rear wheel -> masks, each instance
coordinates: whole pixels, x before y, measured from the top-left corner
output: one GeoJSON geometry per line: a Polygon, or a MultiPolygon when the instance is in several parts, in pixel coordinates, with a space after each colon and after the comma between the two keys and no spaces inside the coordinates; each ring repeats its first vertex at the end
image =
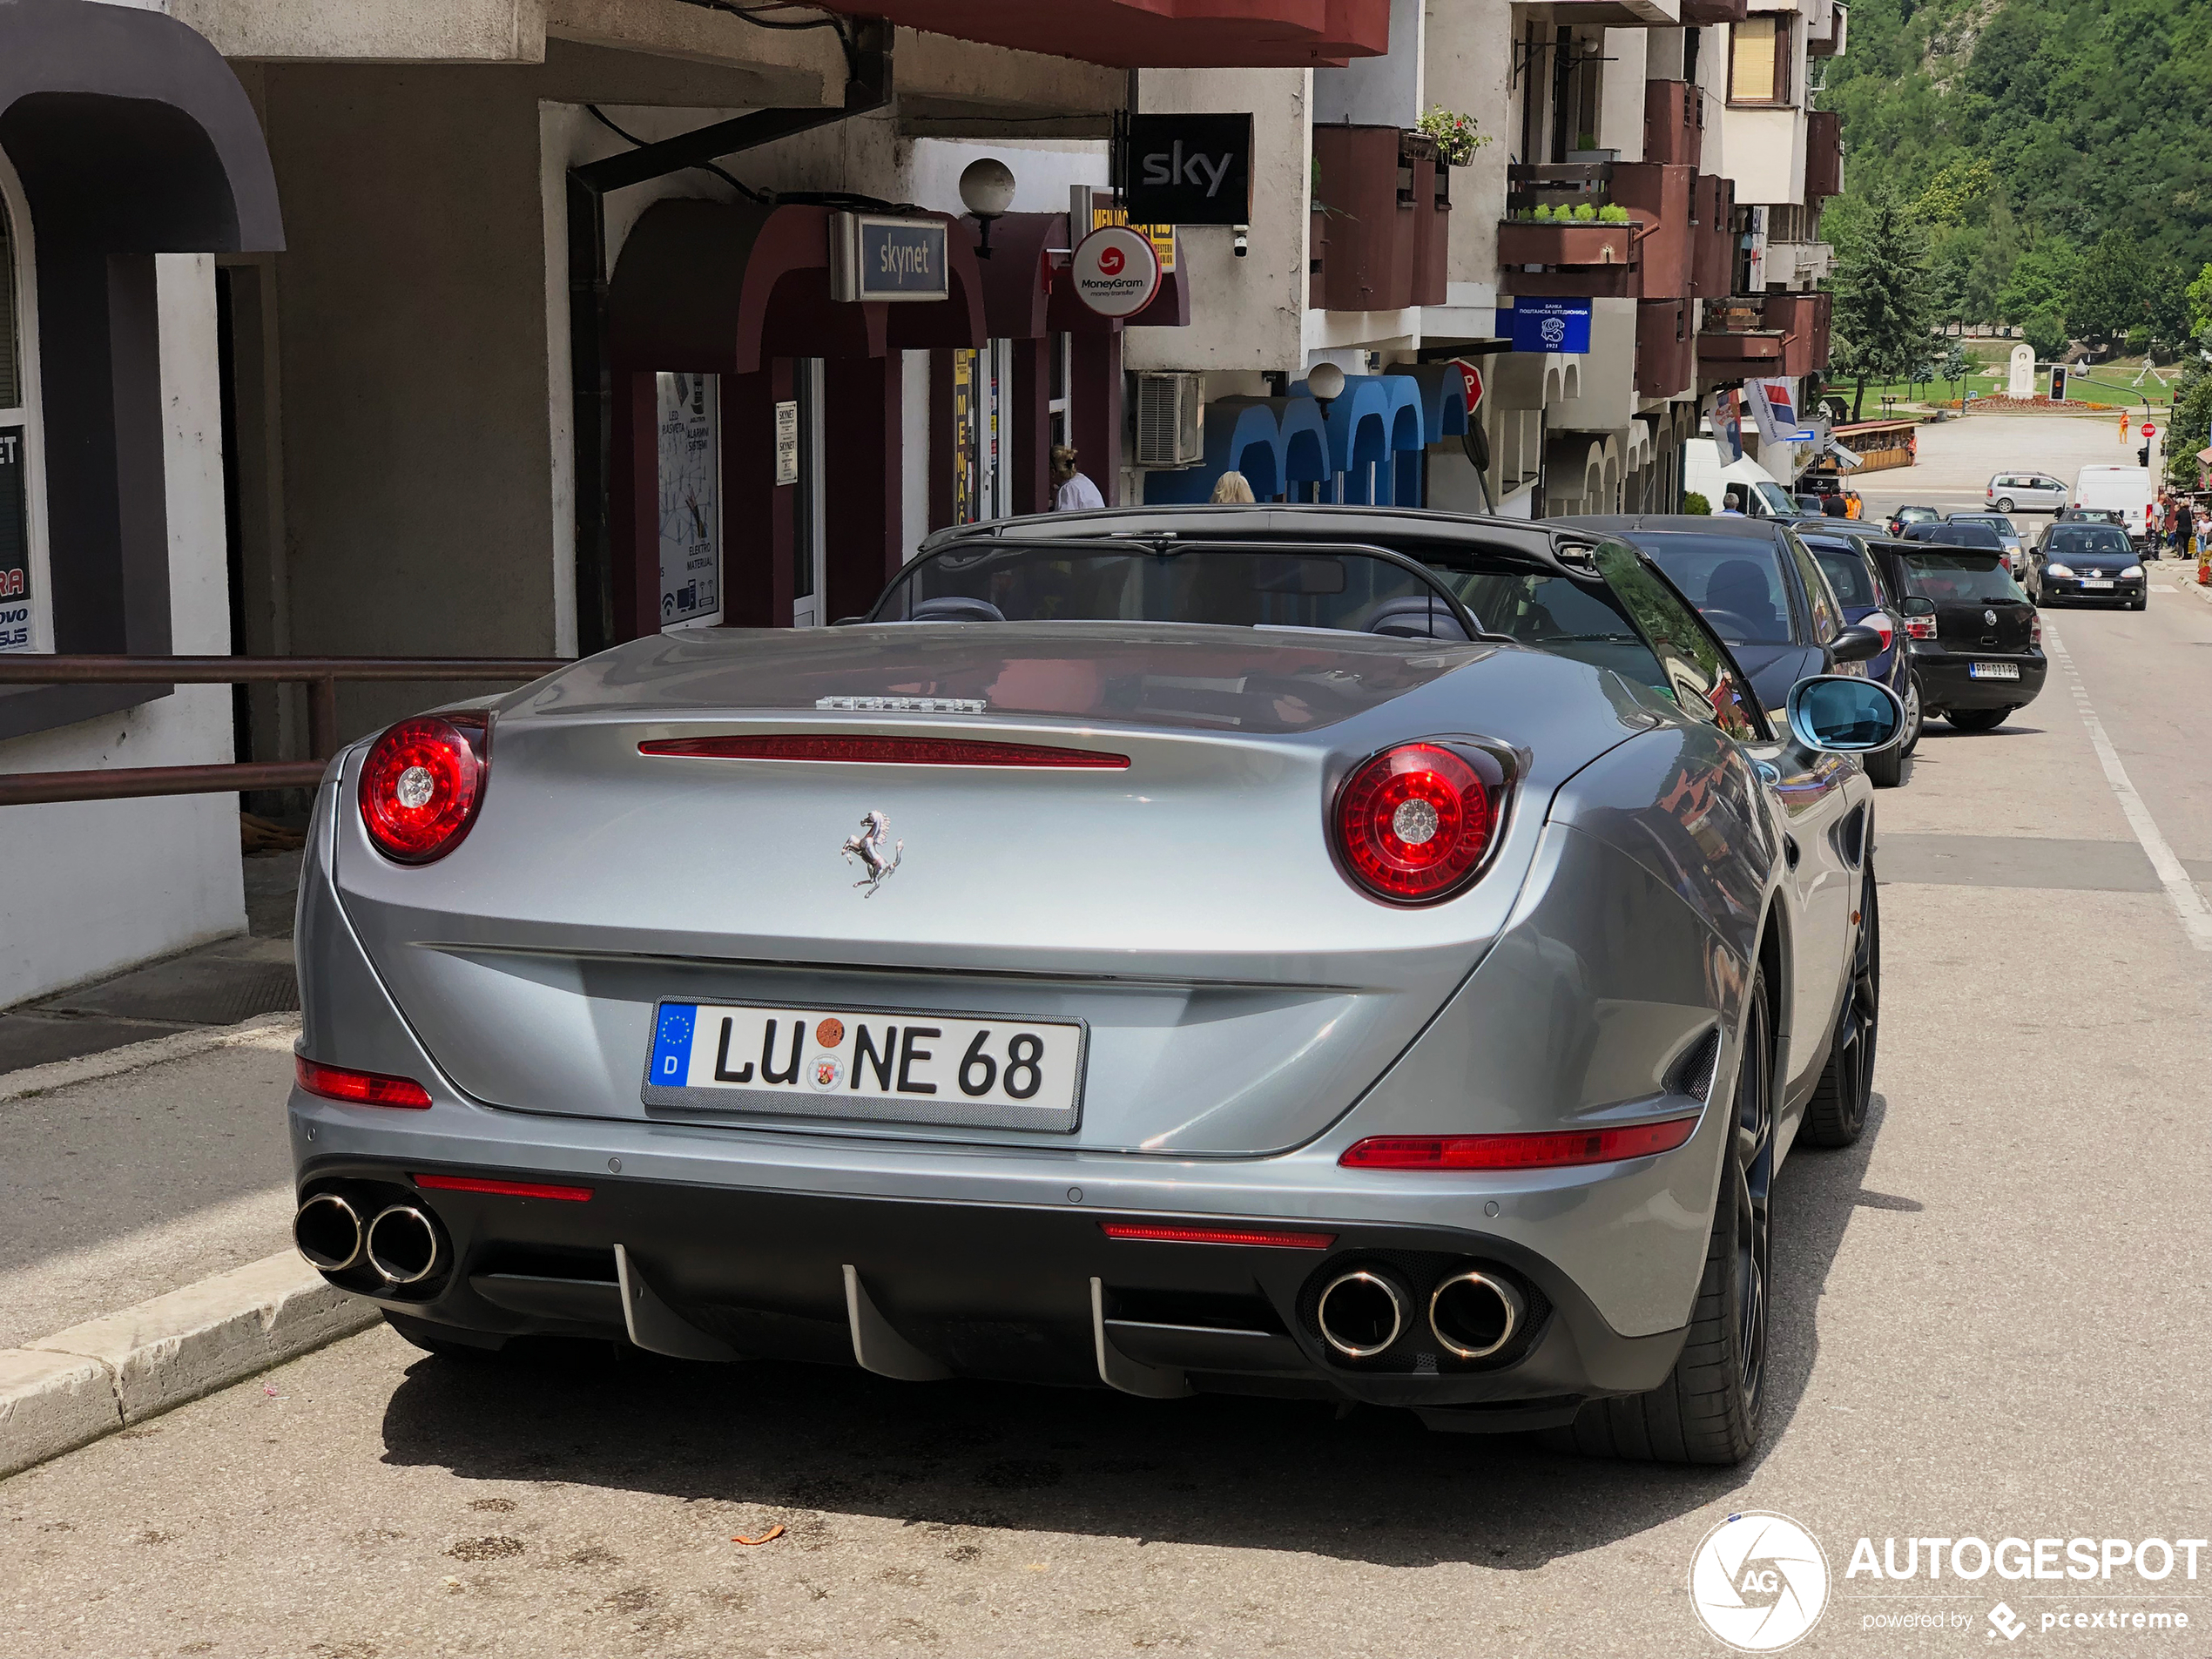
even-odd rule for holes
{"type": "Polygon", "coordinates": [[[2011,705],[1996,709],[1952,709],[1946,716],[1952,725],[1961,731],[1974,733],[1992,732],[2001,726],[2014,711],[2011,705]]]}
{"type": "Polygon", "coordinates": [[[2011,497],[2000,497],[1996,503],[1996,510],[2008,515],[2014,510],[2014,502],[2011,497]]]}
{"type": "Polygon", "coordinates": [[[1844,999],[1828,1062],[1807,1109],[1803,1130],[1812,1144],[1832,1149],[1853,1144],[1863,1131],[1870,1103],[1878,1031],[1880,967],[1878,894],[1871,859],[1865,869],[1859,923],[1844,999]]]}
{"type": "Polygon", "coordinates": [[[1685,1343],[1669,1378],[1660,1388],[1641,1395],[1589,1402],[1569,1427],[1554,1433],[1551,1443],[1586,1454],[1666,1462],[1724,1465],[1740,1462],[1757,1445],[1763,1420],[1770,1272],[1770,1190],[1774,1154],[1773,1040],[1764,968],[1753,976],[1733,1100],[1733,1135],[1723,1163],[1707,1256],[1685,1343]]]}

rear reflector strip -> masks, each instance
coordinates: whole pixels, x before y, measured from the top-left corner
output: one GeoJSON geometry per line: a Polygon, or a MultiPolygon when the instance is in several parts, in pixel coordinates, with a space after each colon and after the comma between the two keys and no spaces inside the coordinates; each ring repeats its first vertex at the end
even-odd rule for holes
{"type": "Polygon", "coordinates": [[[295,1076],[300,1088],[314,1095],[348,1103],[412,1109],[428,1109],[433,1102],[422,1086],[410,1079],[330,1067],[295,1055],[295,1076]]]}
{"type": "Polygon", "coordinates": [[[1335,1240],[1334,1233],[1276,1230],[1101,1223],[1101,1230],[1109,1238],[1128,1241],[1168,1242],[1313,1250],[1326,1250],[1335,1240]]]}
{"type": "Polygon", "coordinates": [[[589,1187],[537,1184],[483,1178],[416,1173],[412,1177],[418,1188],[571,1202],[585,1202],[590,1200],[594,1190],[589,1187]]]}
{"type": "Polygon", "coordinates": [[[1620,1128],[1546,1133],[1369,1137],[1355,1143],[1340,1156],[1339,1166],[1352,1168],[1453,1170],[1520,1170],[1579,1165],[1623,1160],[1675,1150],[1689,1139],[1700,1119],[1693,1116],[1620,1128]]]}
{"type": "Polygon", "coordinates": [[[1118,753],[1042,745],[922,738],[834,735],[765,735],[647,740],[637,745],[640,754],[696,758],[919,765],[1126,770],[1130,758],[1118,753]]]}

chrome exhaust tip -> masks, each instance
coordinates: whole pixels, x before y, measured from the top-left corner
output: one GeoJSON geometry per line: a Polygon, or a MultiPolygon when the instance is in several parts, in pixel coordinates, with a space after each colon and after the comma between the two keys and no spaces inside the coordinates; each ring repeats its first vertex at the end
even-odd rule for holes
{"type": "Polygon", "coordinates": [[[1517,1334],[1526,1317],[1526,1305],[1516,1286],[1479,1270],[1469,1269],[1442,1280],[1431,1297],[1428,1316],[1432,1332],[1444,1350],[1460,1359],[1473,1360],[1491,1357],[1504,1348],[1517,1334]]]}
{"type": "Polygon", "coordinates": [[[365,1252],[369,1264],[389,1283],[398,1285],[416,1284],[430,1277],[442,1264],[442,1251],[439,1232],[428,1216],[414,1206],[395,1205],[380,1211],[368,1224],[364,1236],[365,1252]]]}
{"type": "Polygon", "coordinates": [[[1315,1318],[1321,1334],[1331,1348],[1349,1359],[1366,1359],[1388,1350],[1404,1331],[1408,1308],[1406,1292],[1391,1278],[1367,1270],[1357,1270],[1339,1275],[1323,1289],[1316,1303],[1315,1318]]]}
{"type": "Polygon", "coordinates": [[[358,1212],[346,1198],[331,1191],[311,1196],[298,1210],[292,1227],[295,1245],[303,1258],[323,1272],[340,1272],[353,1267],[361,1258],[363,1248],[363,1230],[358,1212]]]}

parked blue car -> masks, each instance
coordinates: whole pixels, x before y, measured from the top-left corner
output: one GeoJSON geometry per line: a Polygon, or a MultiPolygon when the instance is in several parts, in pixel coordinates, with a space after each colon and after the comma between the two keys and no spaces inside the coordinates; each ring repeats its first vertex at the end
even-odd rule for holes
{"type": "Polygon", "coordinates": [[[1921,696],[1905,644],[1900,597],[1892,593],[1869,545],[1875,538],[1842,530],[1800,526],[1797,533],[1813,555],[1849,622],[1872,629],[1883,640],[1883,650],[1865,661],[1866,674],[1886,684],[1905,704],[1907,720],[1905,739],[1892,750],[1866,758],[1869,778],[1878,786],[1894,786],[1901,782],[1904,760],[1917,744],[1923,723],[1921,696]]]}

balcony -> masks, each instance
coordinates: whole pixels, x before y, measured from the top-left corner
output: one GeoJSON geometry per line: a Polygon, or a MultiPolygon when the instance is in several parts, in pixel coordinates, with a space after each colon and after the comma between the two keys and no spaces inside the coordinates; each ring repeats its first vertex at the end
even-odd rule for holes
{"type": "Polygon", "coordinates": [[[1640,398],[1667,398],[1694,388],[1697,364],[1697,340],[1691,318],[1692,300],[1685,298],[1645,301],[1638,304],[1634,384],[1640,398]]]}
{"type": "Polygon", "coordinates": [[[1683,0],[1680,22],[1685,26],[1711,26],[1744,22],[1749,17],[1748,0],[1683,0]]]}
{"type": "Polygon", "coordinates": [[[1703,327],[1696,339],[1699,376],[1708,383],[1755,377],[1800,377],[1826,367],[1829,352],[1829,293],[1732,297],[1707,306],[1703,327]]]}
{"type": "Polygon", "coordinates": [[[1637,28],[1673,28],[1684,23],[1687,6],[1676,0],[1550,0],[1548,10],[1559,24],[1637,28]]]}
{"type": "Polygon", "coordinates": [[[1439,163],[1434,141],[1418,132],[1382,125],[1330,125],[1314,128],[1315,205],[1309,228],[1310,305],[1328,310],[1376,311],[1446,302],[1449,215],[1448,169],[1439,163]]]}
{"type": "Polygon", "coordinates": [[[1841,193],[1843,184],[1839,114],[1834,111],[1811,111],[1807,118],[1804,199],[1809,211],[1817,214],[1818,201],[1841,193]]]}
{"type": "Polygon", "coordinates": [[[1088,0],[1088,3],[1042,5],[1031,0],[827,0],[827,10],[863,17],[883,17],[905,28],[1123,69],[1146,67],[1234,68],[1341,66],[1352,58],[1382,56],[1389,51],[1390,0],[1088,0]]]}
{"type": "Polygon", "coordinates": [[[1787,242],[1770,239],[1765,249],[1764,280],[1769,286],[1777,283],[1810,289],[1831,273],[1835,254],[1831,246],[1816,241],[1787,242]]]}
{"type": "Polygon", "coordinates": [[[1692,183],[1692,297],[1710,301],[1727,298],[1732,287],[1734,253],[1734,180],[1723,175],[1696,175],[1692,183]]]}
{"type": "Polygon", "coordinates": [[[1687,297],[1690,292],[1693,169],[1687,165],[1616,162],[1516,165],[1508,168],[1508,218],[1499,225],[1500,292],[1517,295],[1654,299],[1687,297]],[[1610,206],[1626,214],[1609,222],[1570,217],[1579,210],[1610,206]]]}
{"type": "Polygon", "coordinates": [[[1697,88],[1680,81],[1653,79],[1646,81],[1643,155],[1645,162],[1698,166],[1701,158],[1702,132],[1697,88]]]}

